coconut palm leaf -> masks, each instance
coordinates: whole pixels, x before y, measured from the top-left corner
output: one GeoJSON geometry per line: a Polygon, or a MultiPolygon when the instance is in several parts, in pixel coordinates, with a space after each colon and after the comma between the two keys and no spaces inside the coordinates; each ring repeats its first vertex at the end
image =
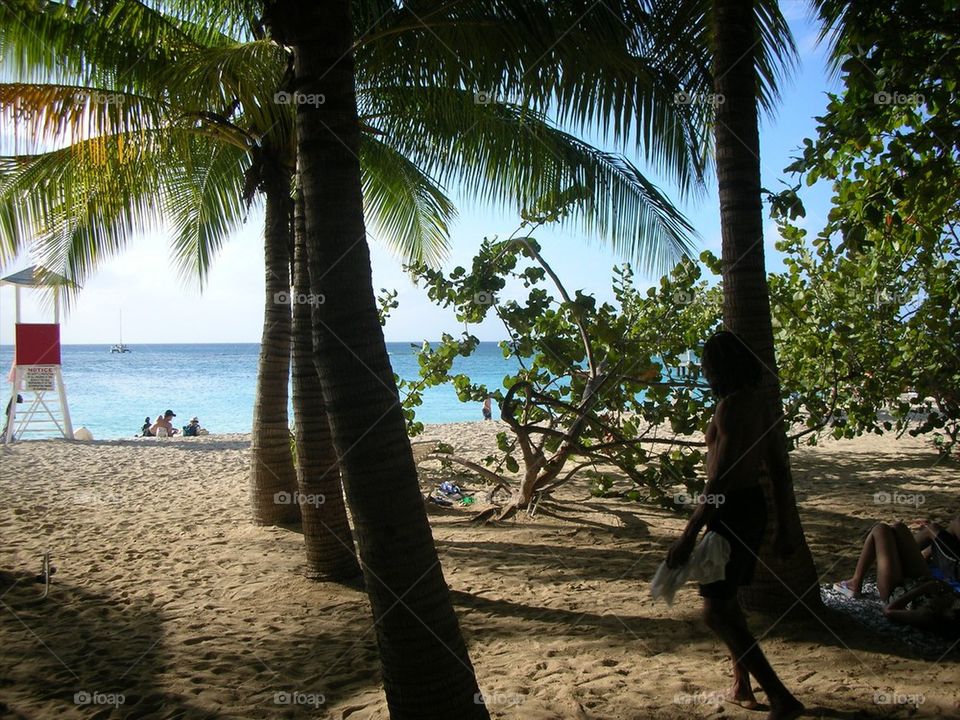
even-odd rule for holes
{"type": "Polygon", "coordinates": [[[160,126],[169,116],[168,105],[151,97],[115,91],[109,88],[93,86],[13,83],[0,83],[0,117],[8,126],[15,143],[29,142],[41,146],[61,145],[77,140],[90,139],[100,135],[114,135],[136,133],[160,126]]]}
{"type": "Polygon", "coordinates": [[[415,163],[388,142],[370,134],[361,137],[360,154],[365,212],[378,231],[378,238],[385,242],[398,256],[406,260],[422,261],[430,265],[437,265],[445,258],[448,248],[449,226],[457,214],[455,206],[437,183],[415,163]]]}
{"type": "Polygon", "coordinates": [[[621,156],[597,149],[552,125],[544,115],[512,103],[477,104],[471,92],[447,88],[377,88],[361,95],[362,118],[412,162],[443,184],[457,183],[467,192],[474,193],[480,201],[524,210],[543,203],[545,198],[571,196],[570,219],[580,223],[581,228],[608,238],[619,252],[660,270],[691,250],[688,238],[693,228],[663,195],[634,165],[621,156]],[[431,111],[415,114],[416,107],[429,107],[431,111]]]}
{"type": "Polygon", "coordinates": [[[160,228],[162,188],[176,160],[167,143],[156,141],[156,136],[150,131],[135,135],[127,134],[78,141],[66,147],[41,154],[0,158],[0,227],[3,233],[3,249],[5,261],[24,249],[33,247],[46,266],[56,269],[80,284],[102,260],[117,253],[132,234],[160,228]]]}
{"type": "Polygon", "coordinates": [[[175,231],[171,240],[173,256],[182,280],[186,282],[197,280],[202,288],[209,272],[212,261],[228,238],[241,229],[246,219],[247,204],[244,200],[244,178],[250,163],[250,155],[246,150],[200,136],[190,137],[187,151],[178,154],[180,172],[169,178],[164,188],[164,220],[175,231]]]}

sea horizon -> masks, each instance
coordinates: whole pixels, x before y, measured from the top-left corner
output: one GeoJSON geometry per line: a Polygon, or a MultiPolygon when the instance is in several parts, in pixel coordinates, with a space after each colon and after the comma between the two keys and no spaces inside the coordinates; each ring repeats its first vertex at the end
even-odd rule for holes
{"type": "MultiPolygon", "coordinates": [[[[176,413],[175,428],[184,425],[195,415],[211,433],[251,433],[260,342],[212,343],[126,343],[131,352],[123,354],[109,352],[114,343],[66,343],[62,345],[62,369],[73,428],[87,427],[96,439],[116,439],[137,436],[147,417],[152,420],[170,408],[176,413]]],[[[431,424],[482,420],[482,404],[460,402],[452,385],[424,389],[422,405],[417,408],[417,420],[431,424]]],[[[456,358],[454,371],[467,373],[475,382],[484,383],[493,390],[501,387],[504,376],[513,373],[518,365],[513,358],[504,358],[497,341],[483,341],[469,358],[456,358]]],[[[419,377],[415,352],[423,341],[387,341],[393,371],[406,380],[419,377]]],[[[0,345],[0,366],[5,372],[13,360],[13,345],[0,345]]],[[[12,387],[4,381],[3,407],[12,393],[12,387]]]]}

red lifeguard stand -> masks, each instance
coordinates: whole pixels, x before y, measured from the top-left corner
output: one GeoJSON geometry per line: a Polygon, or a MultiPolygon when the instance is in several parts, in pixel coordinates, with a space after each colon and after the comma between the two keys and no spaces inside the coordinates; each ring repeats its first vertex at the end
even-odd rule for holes
{"type": "Polygon", "coordinates": [[[55,430],[68,439],[73,439],[73,432],[61,369],[60,336],[60,289],[74,284],[66,278],[36,265],[0,279],[0,285],[13,285],[15,289],[15,356],[10,378],[13,385],[11,399],[6,415],[6,432],[3,438],[5,444],[20,439],[24,433],[48,433],[55,430]],[[53,295],[54,323],[21,323],[21,288],[49,288],[53,295]],[[18,410],[18,397],[22,398],[24,410],[18,410]]]}

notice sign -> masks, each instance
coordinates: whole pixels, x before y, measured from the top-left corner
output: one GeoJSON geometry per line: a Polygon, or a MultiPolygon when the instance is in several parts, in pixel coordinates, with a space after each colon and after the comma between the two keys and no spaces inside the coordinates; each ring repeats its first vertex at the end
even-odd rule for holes
{"type": "Polygon", "coordinates": [[[29,391],[51,391],[55,389],[56,368],[49,366],[29,366],[22,368],[25,372],[25,389],[29,391]]]}

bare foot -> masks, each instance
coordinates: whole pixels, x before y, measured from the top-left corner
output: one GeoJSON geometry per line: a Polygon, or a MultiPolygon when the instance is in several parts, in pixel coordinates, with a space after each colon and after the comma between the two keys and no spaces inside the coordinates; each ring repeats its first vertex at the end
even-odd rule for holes
{"type": "Polygon", "coordinates": [[[760,708],[760,705],[756,699],[750,686],[742,686],[735,684],[726,694],[726,699],[730,702],[749,710],[755,710],[760,708]]]}
{"type": "Polygon", "coordinates": [[[776,700],[770,699],[771,710],[767,716],[767,720],[792,720],[803,714],[806,707],[790,694],[787,698],[776,700]]]}

